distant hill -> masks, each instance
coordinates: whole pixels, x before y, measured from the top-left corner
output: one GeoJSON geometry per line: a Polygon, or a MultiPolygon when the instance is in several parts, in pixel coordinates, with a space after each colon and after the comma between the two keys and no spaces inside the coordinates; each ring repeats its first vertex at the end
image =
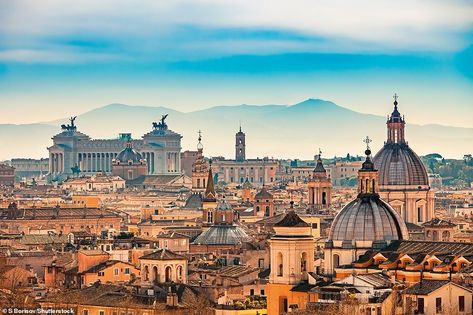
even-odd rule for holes
{"type": "MultiPolygon", "coordinates": [[[[243,131],[247,134],[247,157],[273,156],[279,158],[311,158],[321,147],[327,156],[354,154],[362,154],[364,148],[361,140],[368,135],[373,139],[372,147],[375,152],[381,147],[386,137],[386,117],[360,113],[345,108],[328,101],[317,99],[309,99],[294,105],[273,105],[257,106],[253,105],[219,106],[193,112],[185,113],[164,107],[149,107],[112,104],[90,111],[79,116],[76,121],[79,130],[94,138],[107,138],[116,137],[121,132],[131,132],[134,138],[138,138],[151,129],[151,123],[160,119],[162,114],[169,113],[167,121],[169,128],[183,135],[182,150],[195,149],[198,129],[202,130],[205,155],[234,157],[234,135],[241,119],[243,131]]],[[[463,128],[435,125],[415,125],[407,124],[406,136],[410,144],[419,155],[437,151],[447,157],[461,157],[466,153],[473,153],[473,128],[463,128]]],[[[47,157],[46,147],[52,144],[51,137],[60,131],[60,124],[68,122],[66,118],[63,120],[23,125],[0,125],[0,145],[4,148],[0,153],[0,159],[8,159],[14,157],[47,157]]],[[[392,109],[387,106],[386,115],[392,109]]]]}

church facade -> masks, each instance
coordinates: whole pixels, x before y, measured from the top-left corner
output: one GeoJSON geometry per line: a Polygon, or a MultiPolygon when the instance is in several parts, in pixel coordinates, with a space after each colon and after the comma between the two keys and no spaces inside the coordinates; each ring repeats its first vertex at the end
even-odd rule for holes
{"type": "Polygon", "coordinates": [[[247,180],[254,186],[270,185],[276,181],[279,168],[279,161],[265,157],[266,158],[248,159],[246,156],[246,135],[240,127],[239,131],[235,134],[235,159],[213,158],[212,168],[218,179],[218,183],[222,181],[228,184],[238,184],[242,185],[247,180]]]}
{"type": "Polygon", "coordinates": [[[169,129],[165,121],[166,115],[164,115],[159,123],[154,123],[151,131],[143,135],[141,139],[131,139],[131,134],[122,134],[116,139],[92,139],[87,135],[79,131],[75,123],[75,117],[71,119],[71,123],[67,125],[61,125],[62,131],[53,137],[53,145],[48,148],[49,154],[49,180],[61,180],[78,172],[87,174],[91,174],[100,171],[108,173],[112,171],[112,162],[125,147],[128,142],[131,142],[134,149],[140,153],[143,158],[147,161],[148,170],[148,174],[153,175],[175,175],[181,173],[180,161],[181,141],[181,135],[169,129]]]}

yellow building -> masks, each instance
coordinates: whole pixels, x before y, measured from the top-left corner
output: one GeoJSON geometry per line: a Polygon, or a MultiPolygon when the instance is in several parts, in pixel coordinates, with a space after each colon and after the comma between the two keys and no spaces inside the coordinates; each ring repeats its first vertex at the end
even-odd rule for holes
{"type": "Polygon", "coordinates": [[[282,220],[274,225],[275,235],[269,240],[271,267],[269,282],[267,285],[268,313],[273,315],[287,313],[290,308],[294,308],[305,309],[309,297],[308,293],[293,289],[300,284],[308,281],[308,273],[314,271],[314,255],[315,243],[314,238],[311,233],[311,229],[310,225],[303,221],[291,207],[282,220]]]}

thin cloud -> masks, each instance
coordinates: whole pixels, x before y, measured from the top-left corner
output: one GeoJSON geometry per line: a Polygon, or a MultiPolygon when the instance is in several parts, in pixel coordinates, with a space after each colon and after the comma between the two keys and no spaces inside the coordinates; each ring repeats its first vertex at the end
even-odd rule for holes
{"type": "Polygon", "coordinates": [[[4,59],[15,59],[10,53],[17,51],[21,52],[16,61],[36,62],[43,54],[46,62],[55,58],[49,58],[54,52],[44,52],[49,43],[58,39],[69,41],[74,45],[76,39],[105,41],[110,44],[106,47],[83,47],[57,59],[66,61],[80,59],[76,55],[84,55],[86,59],[95,60],[97,54],[104,54],[106,59],[120,50],[119,54],[125,55],[129,52],[138,52],[137,58],[142,57],[197,53],[226,55],[232,51],[251,53],[268,53],[268,48],[277,53],[298,51],[359,52],[373,51],[377,52],[436,51],[458,51],[469,45],[468,38],[465,34],[473,27],[473,3],[464,1],[381,1],[377,0],[347,1],[336,0],[326,1],[301,0],[288,2],[278,2],[266,0],[256,1],[238,1],[224,2],[212,0],[188,1],[131,1],[119,0],[51,1],[19,0],[0,4],[0,36],[4,59]],[[270,32],[293,34],[295,38],[290,40],[273,39],[270,32]],[[246,30],[245,38],[238,37],[246,30]],[[260,30],[269,32],[266,37],[260,30]],[[229,32],[222,35],[222,29],[229,32]],[[187,32],[182,32],[183,27],[187,28],[187,32]],[[250,38],[253,31],[255,38],[250,38]]]}

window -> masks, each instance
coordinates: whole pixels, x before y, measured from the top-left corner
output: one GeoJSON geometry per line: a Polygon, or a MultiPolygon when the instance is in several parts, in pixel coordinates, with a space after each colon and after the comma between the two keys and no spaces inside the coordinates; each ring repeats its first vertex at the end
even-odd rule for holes
{"type": "Polygon", "coordinates": [[[264,258],[260,258],[258,261],[258,267],[260,268],[264,268],[264,258]]]}
{"type": "Polygon", "coordinates": [[[117,268],[114,269],[114,274],[115,276],[119,275],[119,269],[117,268]]]}
{"type": "Polygon", "coordinates": [[[130,274],[130,268],[125,268],[124,274],[130,274]]]}
{"type": "Polygon", "coordinates": [[[104,276],[104,272],[100,271],[102,272],[98,272],[98,276],[104,276]]]}
{"type": "Polygon", "coordinates": [[[277,263],[278,261],[277,267],[278,265],[278,271],[277,275],[281,277],[283,276],[283,258],[282,253],[278,253],[277,258],[277,263]]]}
{"type": "Polygon", "coordinates": [[[105,311],[101,310],[99,310],[98,314],[101,315],[105,315],[105,311]]]}
{"type": "Polygon", "coordinates": [[[436,313],[441,313],[442,311],[442,300],[439,296],[437,299],[436,297],[436,313]]]}
{"type": "Polygon", "coordinates": [[[333,257],[333,262],[332,260],[333,266],[333,268],[335,268],[339,267],[340,263],[339,264],[340,256],[338,254],[334,254],[333,257]]]}
{"type": "Polygon", "coordinates": [[[253,296],[254,294],[254,289],[250,289],[250,296],[253,296]]]}
{"type": "Polygon", "coordinates": [[[464,312],[465,310],[465,297],[463,296],[459,296],[458,298],[459,312],[464,312]]]}
{"type": "Polygon", "coordinates": [[[89,315],[89,313],[88,309],[84,309],[82,313],[84,314],[82,315],[89,315]]]}
{"type": "Polygon", "coordinates": [[[265,290],[263,289],[261,289],[260,294],[262,296],[266,295],[265,294],[265,290]]]}
{"type": "Polygon", "coordinates": [[[304,251],[301,255],[301,271],[306,271],[307,269],[307,255],[304,251]]]}
{"type": "Polygon", "coordinates": [[[418,298],[417,305],[417,310],[418,314],[424,314],[424,298],[418,298]]]}
{"type": "Polygon", "coordinates": [[[422,209],[423,208],[419,207],[417,209],[417,220],[418,222],[422,222],[422,209]]]}

